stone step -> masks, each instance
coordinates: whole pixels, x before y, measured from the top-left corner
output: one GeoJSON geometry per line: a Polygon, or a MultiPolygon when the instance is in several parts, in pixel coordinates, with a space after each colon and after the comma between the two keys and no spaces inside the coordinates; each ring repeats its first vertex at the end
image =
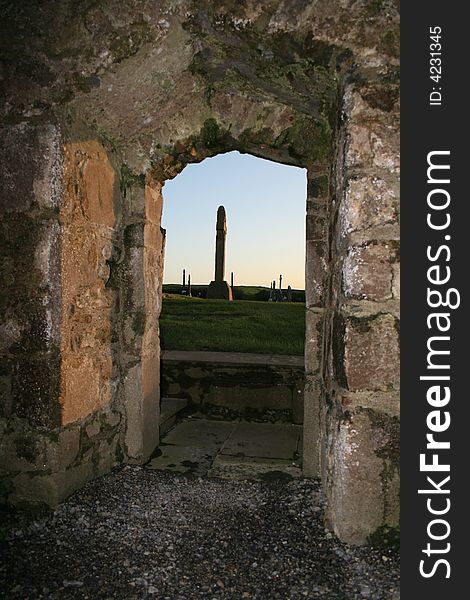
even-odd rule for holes
{"type": "Polygon", "coordinates": [[[181,398],[162,398],[160,406],[160,437],[164,436],[171,428],[175,424],[178,414],[186,407],[188,403],[187,399],[181,398]]]}
{"type": "Polygon", "coordinates": [[[290,422],[298,424],[303,423],[304,369],[302,356],[282,356],[221,352],[198,352],[172,351],[162,353],[162,370],[161,374],[162,392],[164,396],[185,397],[204,414],[226,420],[247,419],[267,421],[290,422]]]}

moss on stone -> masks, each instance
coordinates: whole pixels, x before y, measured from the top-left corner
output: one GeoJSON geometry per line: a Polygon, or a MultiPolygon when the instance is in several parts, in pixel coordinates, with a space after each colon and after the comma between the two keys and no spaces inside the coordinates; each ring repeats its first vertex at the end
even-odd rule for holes
{"type": "Polygon", "coordinates": [[[332,344],[332,348],[333,368],[336,379],[341,386],[347,389],[347,380],[344,361],[345,346],[344,341],[346,329],[345,318],[339,313],[335,313],[333,317],[332,344]]]}
{"type": "Polygon", "coordinates": [[[105,284],[106,288],[114,289],[118,289],[122,286],[123,282],[123,267],[121,263],[112,259],[105,261],[109,268],[109,276],[105,284]]]}
{"type": "Polygon", "coordinates": [[[200,137],[202,141],[207,148],[212,148],[220,144],[223,138],[223,134],[217,122],[214,118],[208,118],[204,123],[200,133],[200,137]]]}
{"type": "Polygon", "coordinates": [[[125,59],[135,55],[143,44],[151,40],[154,35],[154,30],[151,24],[145,21],[140,13],[137,20],[116,31],[113,39],[110,44],[110,49],[113,55],[113,63],[120,63],[125,59]]]}
{"type": "Polygon", "coordinates": [[[390,415],[385,413],[381,413],[371,409],[363,409],[367,414],[373,427],[379,429],[384,432],[388,442],[379,448],[376,452],[377,456],[390,462],[392,470],[398,469],[400,462],[400,421],[399,417],[390,415]]]}
{"type": "Polygon", "coordinates": [[[239,141],[242,146],[248,146],[265,145],[275,147],[276,145],[276,139],[273,130],[267,127],[259,129],[249,128],[243,131],[239,137],[239,141]]]}
{"type": "Polygon", "coordinates": [[[17,416],[27,421],[36,427],[41,427],[52,429],[61,423],[61,407],[59,399],[60,371],[60,363],[58,350],[52,353],[37,356],[27,355],[18,360],[17,368],[12,379],[12,396],[17,416]]]}
{"type": "Polygon", "coordinates": [[[38,449],[38,439],[30,432],[28,434],[23,431],[14,441],[15,450],[18,456],[19,457],[23,458],[29,462],[34,463],[37,457],[38,449]]]}
{"type": "Polygon", "coordinates": [[[391,527],[387,525],[382,525],[376,529],[373,533],[368,536],[368,543],[374,547],[384,549],[391,549],[398,551],[400,547],[400,527],[391,527]]]}
{"type": "Polygon", "coordinates": [[[145,188],[145,173],[137,174],[129,168],[127,164],[123,163],[120,169],[120,189],[125,198],[127,189],[131,187],[136,186],[141,188],[145,188]]]}
{"type": "Polygon", "coordinates": [[[135,333],[140,336],[144,334],[145,329],[146,317],[144,312],[142,311],[137,311],[134,315],[133,317],[132,326],[135,333]]]}
{"type": "Polygon", "coordinates": [[[291,156],[298,158],[302,158],[314,162],[318,160],[324,160],[330,158],[332,147],[332,132],[329,124],[325,122],[322,123],[308,116],[301,116],[296,118],[288,134],[287,139],[291,156]]]}
{"type": "Polygon", "coordinates": [[[329,190],[329,179],[328,175],[321,175],[321,176],[313,178],[309,180],[308,189],[308,195],[316,199],[318,198],[327,197],[329,190]]]}
{"type": "Polygon", "coordinates": [[[374,109],[378,109],[389,113],[394,107],[399,95],[399,87],[394,85],[377,85],[375,86],[369,86],[363,91],[361,91],[361,97],[374,109]]]}
{"type": "Polygon", "coordinates": [[[136,223],[132,223],[128,225],[124,228],[123,235],[123,241],[126,248],[144,247],[144,222],[138,222],[136,223]]]}

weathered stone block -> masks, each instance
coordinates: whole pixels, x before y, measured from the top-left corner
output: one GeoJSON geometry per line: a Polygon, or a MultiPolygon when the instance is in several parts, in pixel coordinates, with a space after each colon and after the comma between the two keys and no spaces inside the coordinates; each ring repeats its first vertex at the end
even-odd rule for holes
{"type": "Polygon", "coordinates": [[[399,202],[398,193],[389,183],[378,177],[363,177],[356,179],[350,179],[340,206],[340,212],[341,232],[343,236],[354,231],[363,230],[396,222],[399,202]]]}
{"type": "Polygon", "coordinates": [[[18,421],[15,423],[17,426],[16,431],[12,431],[12,426],[8,427],[8,421],[0,422],[0,468],[9,471],[29,472],[40,471],[44,469],[45,446],[46,448],[45,440],[42,436],[25,424],[18,421]]]}
{"type": "Polygon", "coordinates": [[[347,418],[341,421],[337,430],[329,433],[332,437],[332,443],[328,460],[329,464],[327,490],[328,499],[327,520],[335,533],[344,541],[354,544],[364,544],[378,531],[385,526],[394,528],[398,526],[397,505],[398,507],[397,484],[399,461],[399,430],[397,421],[373,411],[350,413],[347,418]]]}
{"type": "Polygon", "coordinates": [[[61,414],[59,400],[59,354],[45,354],[34,357],[26,356],[17,359],[16,366],[12,379],[12,389],[13,411],[18,417],[27,419],[30,424],[41,427],[53,428],[60,425],[61,414]]]}
{"type": "Polygon", "coordinates": [[[399,173],[399,139],[398,114],[371,108],[370,104],[366,102],[358,91],[350,88],[347,92],[345,102],[345,109],[349,116],[347,127],[347,144],[345,160],[346,166],[353,169],[375,168],[395,174],[399,173]]]}
{"type": "Polygon", "coordinates": [[[320,407],[323,399],[323,395],[318,376],[306,375],[305,380],[304,394],[303,437],[302,469],[305,476],[310,477],[318,477],[320,474],[320,434],[321,429],[320,425],[320,407]]]}
{"type": "Polygon", "coordinates": [[[344,411],[356,411],[362,408],[371,409],[375,411],[395,417],[400,415],[400,396],[398,390],[388,391],[381,391],[376,390],[372,391],[358,391],[354,392],[346,391],[342,391],[341,400],[341,406],[344,411]]]}
{"type": "Polygon", "coordinates": [[[327,196],[329,192],[329,176],[325,174],[314,177],[309,177],[307,185],[307,193],[309,197],[316,198],[322,198],[327,196]]]}
{"type": "Polygon", "coordinates": [[[142,310],[145,308],[146,292],[146,285],[143,277],[144,267],[144,252],[142,247],[130,248],[126,253],[125,276],[125,280],[127,285],[124,289],[125,295],[125,303],[124,310],[133,312],[137,310],[142,310]]]}
{"type": "Polygon", "coordinates": [[[96,419],[97,420],[93,420],[88,424],[87,424],[85,428],[87,436],[90,438],[94,437],[99,434],[101,430],[101,426],[100,421],[96,419]]]}
{"type": "Polygon", "coordinates": [[[292,393],[292,423],[302,425],[304,421],[304,389],[305,385],[304,378],[298,381],[298,385],[294,386],[292,393]]]}
{"type": "Polygon", "coordinates": [[[51,469],[55,472],[65,470],[74,462],[78,455],[80,447],[80,431],[78,427],[62,429],[58,434],[57,441],[50,439],[47,444],[45,458],[45,466],[51,469]]]}
{"type": "Polygon", "coordinates": [[[325,313],[324,309],[316,309],[308,308],[306,316],[305,347],[304,353],[305,359],[305,370],[306,374],[319,373],[322,365],[323,355],[323,345],[324,327],[325,313]]]}
{"type": "Polygon", "coordinates": [[[306,241],[324,242],[326,243],[328,232],[328,222],[327,218],[325,214],[319,214],[318,210],[313,209],[311,213],[307,214],[306,221],[306,241]]]}
{"type": "Polygon", "coordinates": [[[349,127],[349,141],[346,158],[346,163],[349,168],[363,169],[369,167],[373,167],[389,171],[393,173],[399,173],[399,140],[397,132],[393,129],[376,123],[361,125],[356,124],[349,127]]]}
{"type": "Polygon", "coordinates": [[[113,297],[106,285],[110,270],[106,262],[112,252],[112,229],[116,223],[115,205],[116,174],[103,147],[96,142],[79,142],[66,145],[64,153],[64,195],[60,208],[62,224],[61,233],[61,287],[62,317],[60,329],[61,353],[61,387],[62,423],[66,424],[84,417],[111,402],[112,349],[111,351],[113,297]]]}
{"type": "Polygon", "coordinates": [[[59,202],[62,182],[62,157],[61,138],[58,128],[52,124],[36,126],[24,122],[16,125],[4,126],[0,134],[3,142],[0,146],[0,163],[1,167],[0,180],[0,213],[15,212],[26,212],[35,205],[42,210],[57,207],[59,202]]]}
{"type": "Polygon", "coordinates": [[[118,426],[121,421],[121,415],[120,413],[115,411],[108,408],[104,410],[103,414],[105,421],[105,422],[108,426],[113,428],[118,426]]]}
{"type": "Polygon", "coordinates": [[[328,270],[328,251],[326,242],[322,241],[306,241],[306,304],[307,308],[317,306],[322,307],[324,303],[326,290],[326,282],[328,270]]]}
{"type": "Polygon", "coordinates": [[[83,417],[88,415],[111,402],[110,383],[112,372],[112,362],[111,349],[102,349],[99,355],[99,347],[94,355],[87,351],[81,352],[77,349],[69,355],[63,356],[61,370],[62,374],[61,393],[62,415],[62,424],[72,423],[83,417]]]}
{"type": "Polygon", "coordinates": [[[0,320],[14,319],[22,326],[23,336],[20,344],[24,352],[26,346],[34,351],[48,349],[53,338],[58,339],[55,334],[60,307],[57,302],[57,286],[58,278],[56,272],[58,268],[60,256],[57,237],[58,225],[56,219],[34,219],[30,215],[11,213],[2,217],[0,227],[0,257],[0,285],[5,292],[0,297],[0,320]]]}
{"type": "Polygon", "coordinates": [[[98,464],[96,470],[96,475],[99,476],[108,473],[116,464],[116,448],[118,441],[115,436],[111,441],[102,440],[99,445],[97,452],[99,459],[98,464]]]}
{"type": "Polygon", "coordinates": [[[159,408],[159,388],[151,378],[147,378],[143,372],[143,365],[140,363],[129,369],[124,381],[126,421],[125,441],[128,457],[132,460],[141,461],[148,457],[159,442],[159,428],[158,424],[159,408]]]}
{"type": "Polygon", "coordinates": [[[384,301],[392,297],[392,263],[395,259],[396,252],[391,243],[378,244],[372,243],[362,246],[354,246],[350,248],[343,264],[343,289],[346,296],[350,298],[384,301]]]}
{"type": "Polygon", "coordinates": [[[351,317],[346,320],[344,334],[344,375],[347,386],[350,391],[367,390],[386,390],[390,386],[399,387],[399,335],[397,329],[396,319],[390,315],[383,314],[373,318],[367,318],[359,319],[351,317]]]}
{"type": "Polygon", "coordinates": [[[148,222],[156,224],[159,228],[161,220],[163,207],[162,184],[161,182],[154,179],[150,173],[148,173],[145,182],[145,215],[148,222]]]}
{"type": "Polygon", "coordinates": [[[44,506],[56,506],[62,497],[61,493],[58,488],[56,482],[52,476],[41,474],[21,473],[12,479],[13,486],[13,492],[8,496],[8,500],[12,505],[19,506],[26,505],[30,507],[35,505],[44,506]]]}
{"type": "Polygon", "coordinates": [[[53,505],[61,501],[92,479],[98,475],[94,461],[92,452],[89,452],[82,457],[80,463],[67,469],[56,472],[48,477],[51,481],[51,485],[55,485],[56,495],[47,503],[53,505]]]}
{"type": "Polygon", "coordinates": [[[124,243],[126,247],[131,248],[140,248],[144,246],[144,229],[145,225],[144,222],[138,222],[126,226],[124,230],[124,243]]]}

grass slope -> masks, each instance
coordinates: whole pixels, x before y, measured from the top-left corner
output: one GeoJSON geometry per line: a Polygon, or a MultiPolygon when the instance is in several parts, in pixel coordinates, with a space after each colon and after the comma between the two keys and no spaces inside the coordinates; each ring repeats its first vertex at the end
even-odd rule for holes
{"type": "MultiPolygon", "coordinates": [[[[257,286],[233,286],[233,296],[235,300],[251,300],[266,301],[269,299],[270,291],[269,287],[257,286]]],[[[170,294],[181,294],[182,284],[163,284],[163,292],[170,294]]],[[[200,297],[205,298],[207,293],[207,285],[192,285],[192,293],[193,297],[200,297]]],[[[305,291],[292,289],[292,300],[295,302],[305,303],[305,291]]],[[[287,294],[286,288],[283,295],[287,294]]]]}
{"type": "Polygon", "coordinates": [[[165,295],[160,319],[161,341],[164,350],[203,350],[302,355],[304,351],[305,321],[305,305],[298,303],[274,303],[247,301],[236,301],[231,303],[221,300],[208,300],[181,296],[165,295]]]}

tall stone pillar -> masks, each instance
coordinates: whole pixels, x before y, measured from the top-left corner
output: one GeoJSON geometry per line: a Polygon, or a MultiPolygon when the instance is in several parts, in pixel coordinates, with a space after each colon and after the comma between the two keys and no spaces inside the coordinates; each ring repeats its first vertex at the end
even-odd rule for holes
{"type": "Polygon", "coordinates": [[[334,532],[344,541],[360,544],[369,541],[375,544],[392,543],[397,535],[399,511],[399,188],[399,112],[397,83],[364,83],[346,88],[343,107],[346,118],[341,132],[336,169],[336,202],[332,207],[331,222],[336,224],[331,242],[331,251],[333,267],[328,330],[329,334],[326,386],[327,400],[324,404],[323,422],[326,432],[323,442],[322,472],[328,502],[327,519],[334,532]]]}
{"type": "Polygon", "coordinates": [[[216,236],[215,272],[215,280],[210,283],[207,294],[207,298],[212,299],[223,299],[232,301],[232,291],[228,283],[224,280],[225,264],[225,249],[227,229],[225,207],[219,206],[217,213],[216,236]]]}

